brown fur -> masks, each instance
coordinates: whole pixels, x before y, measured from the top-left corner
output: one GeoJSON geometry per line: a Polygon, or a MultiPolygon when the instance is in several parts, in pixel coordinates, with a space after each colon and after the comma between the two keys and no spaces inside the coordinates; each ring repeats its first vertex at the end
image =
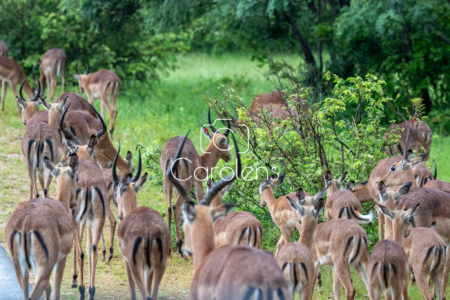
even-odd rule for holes
{"type": "Polygon", "coordinates": [[[447,182],[442,180],[430,180],[432,181],[428,181],[424,186],[425,188],[429,188],[439,190],[445,192],[450,193],[450,183],[447,182]]]}
{"type": "MultiPolygon", "coordinates": [[[[17,85],[20,85],[25,78],[26,77],[22,71],[18,63],[13,60],[7,58],[3,56],[0,56],[0,80],[4,81],[9,83],[12,90],[15,98],[19,96],[17,92],[17,85]]],[[[23,87],[29,99],[33,97],[31,87],[27,80],[23,87]]],[[[4,105],[6,97],[6,85],[2,84],[3,86],[3,92],[2,111],[4,111],[4,105]]],[[[20,110],[19,104],[17,104],[19,112],[20,110]]]]}
{"type": "MultiPolygon", "coordinates": [[[[430,291],[427,279],[432,278],[435,285],[435,292],[439,300],[445,299],[445,287],[443,286],[444,280],[443,280],[446,258],[446,248],[443,240],[433,229],[421,227],[409,229],[410,221],[417,211],[418,206],[405,210],[392,210],[386,207],[380,206],[380,210],[391,220],[393,228],[392,238],[404,247],[406,254],[413,269],[416,281],[425,299],[430,300],[435,298],[430,291]]],[[[448,278],[448,267],[446,275],[448,278]]]]}
{"type": "MultiPolygon", "coordinates": [[[[206,179],[208,175],[212,173],[212,168],[215,167],[219,160],[222,159],[227,162],[231,159],[231,155],[227,149],[229,144],[228,137],[221,133],[211,134],[207,130],[205,133],[210,140],[208,147],[203,155],[199,155],[192,142],[188,138],[180,156],[182,161],[178,165],[177,170],[173,170],[175,175],[178,174],[177,178],[182,179],[181,183],[186,191],[190,191],[194,186],[197,199],[203,199],[203,184],[202,180],[206,179]],[[194,174],[195,169],[199,170],[194,174]],[[201,167],[207,169],[197,169],[201,167]],[[219,146],[221,150],[217,149],[219,146]]],[[[160,160],[161,169],[164,175],[172,166],[172,160],[175,156],[176,150],[184,137],[177,136],[169,139],[163,149],[160,160]]],[[[176,228],[177,241],[177,245],[181,245],[181,230],[180,226],[181,208],[184,200],[175,191],[175,200],[173,208],[174,219],[176,228]]],[[[167,220],[169,228],[171,227],[172,213],[171,201],[174,188],[168,179],[164,176],[163,181],[163,188],[167,206],[167,220]]]]}
{"type": "Polygon", "coordinates": [[[288,202],[287,197],[300,200],[300,198],[306,203],[310,204],[323,196],[325,189],[313,197],[307,193],[300,189],[297,192],[282,196],[277,200],[274,196],[273,189],[282,183],[284,179],[284,174],[274,181],[271,177],[261,184],[259,191],[261,201],[260,204],[263,207],[268,206],[273,222],[280,228],[281,236],[277,244],[277,250],[275,256],[275,258],[285,242],[290,242],[290,238],[295,227],[300,232],[302,232],[302,226],[300,217],[292,210],[290,205],[288,202]]]}
{"type": "Polygon", "coordinates": [[[406,254],[402,247],[398,242],[390,240],[384,240],[378,242],[373,249],[369,259],[368,268],[370,288],[370,300],[376,300],[380,299],[381,293],[385,291],[385,299],[399,299],[408,300],[408,286],[407,282],[408,278],[408,263],[406,254]]]}
{"type": "Polygon", "coordinates": [[[73,111],[77,110],[79,111],[83,111],[95,118],[99,118],[98,117],[96,113],[92,108],[92,107],[87,100],[80,95],[75,93],[69,92],[65,92],[58,96],[53,103],[60,103],[68,97],[67,104],[71,104],[69,111],[73,111]]]}
{"type": "MultiPolygon", "coordinates": [[[[77,207],[74,213],[76,220],[79,225],[84,225],[87,221],[88,229],[87,227],[88,235],[86,249],[88,255],[89,269],[89,287],[90,297],[94,298],[95,290],[95,278],[96,266],[98,259],[98,246],[102,234],[106,216],[110,214],[110,206],[108,200],[108,191],[100,168],[96,163],[80,159],[78,171],[78,189],[80,189],[77,207]]],[[[116,224],[115,220],[110,225],[110,256],[112,256],[114,239],[114,233],[116,224]]],[[[80,281],[80,294],[83,295],[85,291],[84,282],[80,281]]],[[[76,267],[72,278],[76,279],[76,267]]],[[[80,241],[83,235],[81,232],[80,241]]]]}
{"type": "Polygon", "coordinates": [[[271,112],[273,118],[280,118],[281,120],[285,120],[292,115],[292,117],[297,117],[298,113],[296,109],[292,109],[290,112],[285,110],[286,103],[281,92],[275,91],[277,92],[272,92],[258,95],[251,104],[249,112],[249,116],[252,120],[252,121],[257,123],[258,127],[261,127],[261,117],[259,115],[262,111],[264,109],[271,112]]]}
{"type": "Polygon", "coordinates": [[[62,49],[56,48],[52,48],[44,53],[42,59],[41,63],[40,82],[42,83],[43,87],[41,94],[42,95],[44,94],[45,88],[48,84],[49,87],[48,92],[48,99],[53,99],[56,90],[57,82],[56,78],[58,74],[61,78],[62,84],[62,91],[64,94],[65,88],[65,69],[67,61],[67,57],[65,53],[62,49]]]}
{"type": "Polygon", "coordinates": [[[101,98],[101,114],[103,118],[105,117],[104,112],[105,106],[109,112],[110,118],[110,133],[112,134],[114,130],[115,122],[117,115],[117,104],[116,104],[120,86],[120,80],[114,72],[109,70],[105,69],[89,74],[83,74],[71,75],[78,80],[80,90],[80,94],[87,92],[89,103],[94,106],[94,99],[101,98]],[[113,106],[111,108],[111,100],[113,106]]]}
{"type": "Polygon", "coordinates": [[[44,168],[44,157],[48,157],[55,165],[60,160],[62,153],[62,147],[57,137],[49,125],[44,123],[38,123],[27,129],[22,139],[21,146],[21,151],[23,156],[23,160],[26,164],[28,173],[30,180],[30,188],[29,199],[39,198],[39,195],[36,180],[36,172],[37,172],[40,184],[44,192],[44,196],[48,197],[48,190],[53,176],[44,168]]]}
{"type": "Polygon", "coordinates": [[[344,190],[339,190],[327,198],[327,202],[325,206],[325,216],[328,221],[333,219],[344,218],[351,219],[355,221],[360,224],[371,223],[373,218],[373,214],[365,215],[362,214],[362,209],[361,204],[351,191],[343,189],[344,190]]]}
{"type": "Polygon", "coordinates": [[[390,129],[400,134],[400,138],[399,142],[400,146],[396,145],[393,146],[393,153],[387,153],[394,155],[403,155],[403,153],[407,147],[419,154],[424,153],[422,149],[423,148],[425,149],[425,153],[430,151],[432,140],[432,133],[430,128],[424,121],[420,120],[418,126],[414,125],[411,120],[397,124],[391,124],[390,129]],[[411,145],[411,141],[415,134],[416,136],[411,145]],[[411,130],[408,136],[407,129],[410,128],[411,130]],[[406,139],[408,137],[408,141],[406,144],[406,139]]]}
{"type": "Polygon", "coordinates": [[[60,299],[60,289],[67,256],[71,249],[74,236],[74,229],[68,209],[61,202],[51,199],[43,198],[39,198],[25,202],[19,203],[8,222],[5,231],[5,238],[8,242],[17,278],[23,291],[24,299],[30,299],[35,300],[40,299],[45,289],[47,295],[47,299],[50,299],[50,276],[55,266],[53,285],[53,299],[60,299]],[[36,279],[31,294],[29,294],[29,270],[32,269],[36,279]]]}
{"type": "Polygon", "coordinates": [[[354,299],[355,295],[355,289],[351,281],[350,272],[350,266],[353,266],[366,284],[366,287],[369,291],[367,272],[368,252],[367,237],[365,231],[361,228],[359,224],[352,220],[344,219],[336,219],[318,225],[314,241],[317,252],[317,263],[321,265],[333,265],[333,288],[335,299],[340,299],[340,284],[344,286],[346,299],[354,299]]]}
{"type": "Polygon", "coordinates": [[[416,181],[416,186],[419,187],[423,187],[427,181],[435,179],[434,178],[434,177],[427,165],[424,164],[424,163],[420,163],[413,166],[413,169],[416,181]]]}
{"type": "Polygon", "coordinates": [[[8,57],[8,48],[5,42],[0,40],[0,56],[8,57]]]}

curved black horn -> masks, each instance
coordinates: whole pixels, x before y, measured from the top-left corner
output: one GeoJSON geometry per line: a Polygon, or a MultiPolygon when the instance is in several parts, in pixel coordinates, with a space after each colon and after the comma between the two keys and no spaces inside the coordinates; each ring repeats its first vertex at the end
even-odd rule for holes
{"type": "Polygon", "coordinates": [[[224,132],[224,135],[228,137],[229,134],[231,130],[230,131],[231,127],[231,123],[230,120],[227,120],[227,128],[224,132]]]}
{"type": "Polygon", "coordinates": [[[22,92],[23,86],[27,79],[30,75],[28,75],[23,81],[20,86],[19,90],[19,94],[21,98],[21,99],[25,100],[25,99],[22,92]]]}
{"type": "Polygon", "coordinates": [[[35,79],[37,80],[38,88],[38,90],[36,94],[32,96],[31,100],[29,101],[35,102],[33,101],[38,101],[36,100],[40,97],[41,89],[41,85],[39,79],[35,79]]]}
{"type": "Polygon", "coordinates": [[[242,167],[238,146],[236,140],[233,134],[232,133],[232,138],[236,149],[237,167],[236,174],[228,176],[227,178],[223,179],[213,186],[208,192],[205,196],[200,202],[201,205],[209,206],[214,197],[226,186],[241,176],[242,171],[242,167]]]}
{"type": "Polygon", "coordinates": [[[90,68],[89,63],[89,59],[87,62],[87,67],[84,73],[82,74],[88,74],[88,72],[90,68]]]}
{"type": "Polygon", "coordinates": [[[134,177],[131,180],[131,182],[136,182],[138,181],[140,177],[142,164],[141,157],[141,151],[139,148],[139,153],[138,168],[136,172],[134,177]]]}
{"type": "Polygon", "coordinates": [[[208,121],[210,125],[209,125],[212,132],[215,133],[217,132],[217,130],[214,126],[211,120],[210,112],[211,110],[209,107],[208,116],[208,121]]]}
{"type": "Polygon", "coordinates": [[[79,59],[80,58],[77,58],[74,68],[75,69],[75,73],[78,75],[79,74],[78,71],[77,67],[79,59]]]}
{"type": "Polygon", "coordinates": [[[173,163],[170,168],[167,169],[165,175],[178,191],[181,197],[185,202],[192,201],[192,200],[189,194],[184,188],[181,184],[180,181],[175,178],[174,178],[172,170],[177,168],[182,150],[183,147],[189,133],[190,133],[190,129],[183,139],[179,146],[175,156],[173,160],[173,163]]]}
{"type": "Polygon", "coordinates": [[[116,163],[117,165],[117,159],[119,155],[121,146],[120,143],[120,139],[119,142],[118,150],[115,156],[112,167],[112,177],[115,185],[117,185],[119,182],[119,180],[117,176],[116,163]]]}
{"type": "Polygon", "coordinates": [[[75,144],[79,146],[81,146],[82,145],[75,135],[74,135],[63,126],[65,116],[71,104],[70,102],[69,104],[64,111],[62,115],[60,120],[59,127],[60,131],[64,134],[65,138],[72,141],[75,144]]]}
{"type": "Polygon", "coordinates": [[[96,109],[95,110],[94,106],[90,105],[97,115],[99,119],[100,120],[102,125],[102,129],[98,132],[97,132],[96,136],[99,140],[101,136],[103,136],[107,131],[107,127],[103,119],[96,109]]]}

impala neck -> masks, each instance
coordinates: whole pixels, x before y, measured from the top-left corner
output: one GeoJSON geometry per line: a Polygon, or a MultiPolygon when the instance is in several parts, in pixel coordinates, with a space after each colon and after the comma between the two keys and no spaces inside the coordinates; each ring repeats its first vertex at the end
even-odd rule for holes
{"type": "Polygon", "coordinates": [[[217,164],[220,158],[220,153],[221,151],[217,149],[214,143],[210,142],[210,143],[205,151],[205,153],[200,156],[202,166],[207,169],[207,174],[211,174],[212,172],[212,168],[214,168],[217,164]]]}
{"type": "Polygon", "coordinates": [[[375,200],[374,199],[370,191],[370,182],[363,186],[363,187],[352,190],[352,192],[361,203],[363,202],[367,202],[375,200]]]}
{"type": "Polygon", "coordinates": [[[274,195],[273,190],[270,186],[266,188],[261,192],[261,198],[262,196],[267,205],[271,214],[272,215],[277,202],[277,200],[274,195]]]}
{"type": "Polygon", "coordinates": [[[119,205],[120,205],[119,209],[122,210],[122,217],[124,218],[135,209],[137,208],[137,196],[135,192],[134,193],[134,189],[131,185],[126,189],[133,189],[133,191],[125,191],[124,195],[123,195],[119,205]]]}
{"type": "Polygon", "coordinates": [[[302,220],[302,230],[299,242],[304,244],[308,249],[313,245],[314,241],[314,235],[317,225],[317,220],[313,219],[311,219],[306,221],[302,220]]]}
{"type": "MultiPolygon", "coordinates": [[[[404,238],[401,230],[393,230],[393,240],[397,242],[401,245],[403,245],[403,240],[404,238]]],[[[393,229],[392,226],[391,228],[393,229]]]]}
{"type": "Polygon", "coordinates": [[[58,130],[59,126],[60,119],[62,115],[61,113],[54,113],[53,111],[49,111],[49,115],[48,113],[49,119],[49,124],[58,138],[59,141],[59,138],[60,134],[58,130]]]}
{"type": "Polygon", "coordinates": [[[56,195],[56,199],[62,203],[67,209],[70,209],[70,204],[72,197],[75,198],[76,192],[74,191],[68,191],[63,188],[57,186],[56,195]]]}
{"type": "MultiPolygon", "coordinates": [[[[194,273],[203,265],[202,263],[206,256],[210,253],[215,249],[213,230],[213,226],[202,226],[202,228],[191,228],[191,234],[194,230],[199,233],[194,240],[193,238],[193,250],[194,256],[193,254],[194,273]]],[[[196,224],[197,227],[202,225],[196,224]]]]}

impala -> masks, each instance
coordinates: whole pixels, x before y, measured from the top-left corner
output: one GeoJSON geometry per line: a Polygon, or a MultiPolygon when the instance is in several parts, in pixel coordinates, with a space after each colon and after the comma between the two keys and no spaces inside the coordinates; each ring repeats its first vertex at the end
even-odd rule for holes
{"type": "Polygon", "coordinates": [[[446,192],[450,193],[450,183],[447,182],[442,180],[430,180],[426,182],[424,186],[426,188],[430,188],[446,192]]]}
{"type": "Polygon", "coordinates": [[[95,99],[101,98],[101,114],[104,119],[104,109],[107,108],[110,116],[110,134],[113,134],[115,122],[117,115],[117,104],[116,104],[120,86],[120,80],[114,72],[109,70],[103,69],[94,73],[88,74],[89,68],[89,63],[87,68],[83,74],[79,74],[77,68],[78,59],[75,65],[76,74],[72,75],[73,78],[78,80],[80,90],[80,94],[87,93],[89,102],[93,107],[95,99]],[[113,108],[112,109],[110,102],[112,101],[113,108]]]}
{"type": "Polygon", "coordinates": [[[406,210],[392,210],[379,204],[379,207],[383,214],[392,221],[393,232],[392,235],[394,240],[404,247],[415,276],[415,279],[425,299],[429,300],[434,299],[428,284],[428,276],[433,280],[436,294],[439,300],[445,299],[445,290],[443,278],[449,274],[444,272],[446,257],[446,248],[443,240],[433,229],[421,227],[415,228],[409,228],[410,221],[419,207],[419,203],[415,206],[406,210]]]}
{"type": "Polygon", "coordinates": [[[281,237],[277,243],[277,248],[275,256],[277,258],[278,253],[285,243],[290,242],[290,238],[295,227],[300,232],[302,232],[302,226],[301,221],[297,214],[292,209],[288,202],[287,197],[296,198],[302,205],[315,203],[318,199],[322,198],[326,190],[327,189],[322,190],[313,197],[307,193],[300,189],[298,191],[281,197],[277,200],[274,196],[273,190],[278,186],[281,185],[285,177],[285,174],[281,174],[277,180],[270,176],[266,181],[262,182],[258,191],[261,199],[260,205],[263,207],[268,206],[271,215],[274,222],[279,228],[281,233],[281,237]]]}
{"type": "Polygon", "coordinates": [[[417,187],[423,187],[429,180],[433,180],[436,179],[437,173],[437,168],[435,160],[434,163],[434,176],[431,172],[427,165],[423,164],[425,163],[420,163],[413,166],[413,170],[415,175],[416,183],[417,187]]]}
{"type": "MultiPolygon", "coordinates": [[[[362,187],[352,190],[352,193],[357,197],[360,202],[376,201],[378,198],[378,182],[383,181],[387,187],[399,186],[407,182],[413,182],[413,186],[416,186],[413,167],[414,165],[424,161],[428,154],[428,153],[412,158],[412,151],[408,150],[403,156],[396,156],[380,160],[370,175],[367,183],[362,187]],[[393,175],[387,180],[382,178],[386,176],[389,172],[393,175]]],[[[378,211],[378,232],[379,240],[383,240],[383,234],[384,216],[378,211]]]]}
{"type": "Polygon", "coordinates": [[[388,154],[393,155],[397,154],[402,155],[404,154],[404,150],[411,149],[418,153],[422,153],[422,147],[428,152],[430,151],[432,139],[432,133],[430,127],[423,121],[419,119],[417,127],[411,120],[398,124],[392,124],[389,128],[400,135],[399,144],[393,146],[392,149],[388,154]],[[414,138],[412,142],[408,138],[417,133],[414,138]]]}
{"type": "MultiPolygon", "coordinates": [[[[140,151],[139,154],[139,164],[135,175],[132,179],[130,174],[124,175],[119,180],[116,170],[116,164],[117,160],[114,161],[112,169],[112,175],[117,191],[116,196],[118,204],[118,219],[121,220],[118,231],[119,246],[124,257],[129,284],[130,298],[136,300],[135,284],[137,285],[141,293],[143,299],[157,299],[159,286],[165,271],[171,246],[171,238],[170,231],[164,221],[163,217],[156,211],[150,208],[144,206],[137,208],[137,193],[147,180],[147,172],[141,179],[140,176],[142,165],[140,151]],[[154,277],[154,287],[152,292],[152,285],[154,277]]],[[[119,149],[116,158],[120,151],[120,144],[119,149]]]]}
{"type": "MultiPolygon", "coordinates": [[[[230,123],[222,135],[212,124],[209,110],[208,117],[211,133],[206,127],[202,129],[204,134],[210,141],[208,146],[203,155],[199,155],[192,142],[188,139],[181,155],[181,160],[183,160],[174,171],[177,175],[177,179],[182,179],[183,188],[189,191],[195,186],[195,194],[197,199],[203,199],[203,181],[212,171],[220,159],[227,162],[232,158],[228,150],[229,144],[229,140],[228,136],[230,123]]],[[[163,149],[160,160],[161,168],[164,174],[171,168],[175,155],[177,149],[183,139],[181,135],[169,139],[163,149]]],[[[180,223],[182,199],[179,194],[175,193],[175,202],[173,206],[174,221],[175,221],[178,250],[181,255],[181,246],[182,244],[180,223]]],[[[174,187],[167,177],[163,177],[163,188],[167,206],[167,217],[168,227],[171,228],[172,212],[172,195],[174,187]]]]}
{"type": "MultiPolygon", "coordinates": [[[[333,177],[330,171],[328,171],[324,174],[324,178],[325,184],[328,188],[327,189],[327,197],[329,197],[334,193],[340,190],[341,186],[347,175],[347,172],[345,172],[337,179],[333,179],[333,177]]],[[[327,198],[327,202],[328,204],[328,200],[327,198]]]]}
{"type": "Polygon", "coordinates": [[[371,300],[376,300],[380,299],[381,293],[385,291],[385,299],[408,299],[408,262],[406,254],[402,246],[398,242],[391,240],[383,240],[378,242],[373,249],[369,259],[368,267],[369,275],[369,283],[370,287],[369,292],[371,300]]]}
{"type": "Polygon", "coordinates": [[[62,91],[64,94],[65,86],[65,69],[67,61],[67,57],[65,53],[62,49],[56,48],[52,48],[44,53],[42,58],[41,65],[40,80],[43,84],[43,88],[42,93],[44,93],[46,85],[48,88],[48,98],[53,99],[56,90],[57,82],[56,77],[59,76],[61,77],[62,85],[62,91]]]}
{"type": "MultiPolygon", "coordinates": [[[[19,97],[18,96],[17,89],[17,85],[20,85],[21,81],[22,83],[26,77],[22,71],[18,63],[13,60],[7,58],[3,56],[0,56],[0,80],[9,83],[12,90],[15,98],[19,97]]],[[[33,95],[31,87],[27,81],[25,81],[23,87],[29,99],[33,98],[33,95]]],[[[3,89],[2,104],[2,111],[4,111],[4,107],[6,96],[6,84],[3,89]]],[[[18,104],[18,109],[20,114],[20,108],[18,104]]]]}
{"type": "Polygon", "coordinates": [[[8,48],[5,42],[0,40],[0,56],[7,57],[8,57],[8,48]]]}
{"type": "Polygon", "coordinates": [[[23,293],[24,299],[39,300],[45,289],[47,298],[50,299],[51,288],[50,285],[50,277],[53,270],[54,272],[53,285],[54,299],[60,299],[60,290],[67,256],[71,249],[74,237],[74,228],[69,210],[62,202],[51,199],[43,198],[39,198],[24,202],[19,203],[10,218],[6,226],[5,233],[12,258],[16,275],[23,293]],[[33,270],[35,278],[34,285],[30,295],[29,290],[29,270],[33,270]]]}
{"type": "Polygon", "coordinates": [[[299,293],[301,299],[312,299],[314,288],[316,275],[316,271],[314,263],[317,257],[314,245],[314,237],[318,221],[319,214],[324,207],[324,201],[321,197],[311,206],[302,206],[297,202],[288,197],[287,198],[292,209],[297,212],[301,218],[302,226],[302,231],[300,237],[299,242],[288,242],[282,247],[277,258],[277,261],[282,270],[285,277],[288,282],[291,299],[295,299],[295,292],[299,293]]]}
{"type": "MultiPolygon", "coordinates": [[[[287,285],[282,273],[272,255],[254,247],[240,246],[225,246],[215,249],[213,229],[213,224],[217,219],[225,217],[232,205],[227,204],[214,207],[208,206],[216,194],[233,181],[241,174],[241,164],[236,142],[235,145],[238,165],[236,174],[221,181],[212,187],[203,199],[197,205],[193,203],[187,191],[179,181],[175,179],[171,169],[167,170],[165,174],[178,191],[184,201],[182,208],[184,223],[183,225],[186,239],[181,250],[186,254],[193,254],[194,270],[194,277],[190,289],[190,299],[273,299],[275,300],[288,298],[287,285]]],[[[175,154],[173,168],[176,169],[182,149],[188,135],[186,135],[175,154]]]]}
{"type": "MultiPolygon", "coordinates": [[[[261,222],[254,216],[251,213],[243,211],[236,211],[227,214],[225,218],[216,220],[213,225],[215,246],[218,248],[225,245],[243,245],[252,246],[261,249],[262,245],[262,235],[263,231],[261,222]]],[[[222,197],[231,187],[233,183],[231,183],[218,192],[209,205],[212,207],[217,207],[222,205],[222,197]]],[[[214,182],[211,178],[207,182],[207,193],[212,189],[214,182]]]]}
{"type": "MultiPolygon", "coordinates": [[[[26,101],[24,97],[23,98],[22,89],[24,84],[27,80],[28,77],[24,79],[24,80],[21,84],[19,89],[19,93],[20,97],[16,97],[16,101],[21,109],[22,113],[22,124],[26,126],[28,124],[28,120],[32,118],[35,114],[40,104],[39,99],[39,95],[41,88],[40,82],[38,80],[38,92],[29,100],[31,101],[26,101]]],[[[40,122],[44,121],[44,123],[48,123],[49,122],[45,122],[45,114],[41,113],[36,119],[39,123],[40,122]]],[[[38,122],[32,122],[33,125],[38,122]]]]}
{"type": "Polygon", "coordinates": [[[39,195],[36,180],[36,172],[38,175],[39,181],[44,193],[44,197],[48,197],[48,189],[51,183],[52,175],[44,169],[44,157],[49,157],[54,164],[58,163],[62,154],[62,147],[57,136],[49,125],[44,123],[37,123],[26,130],[21,142],[21,150],[24,162],[26,163],[30,184],[29,200],[35,198],[39,198],[39,195]]]}
{"type": "MultiPolygon", "coordinates": [[[[117,152],[108,136],[106,124],[104,123],[103,119],[93,107],[90,107],[97,113],[99,120],[82,111],[68,111],[67,105],[61,116],[58,109],[55,112],[49,111],[49,120],[50,126],[58,128],[59,127],[65,136],[73,136],[81,145],[86,145],[90,139],[92,135],[96,135],[98,138],[98,144],[96,150],[96,157],[95,161],[99,162],[100,157],[108,162],[112,163],[117,152]]],[[[122,174],[127,174],[131,173],[131,167],[128,162],[119,155],[117,165],[122,174]]]]}

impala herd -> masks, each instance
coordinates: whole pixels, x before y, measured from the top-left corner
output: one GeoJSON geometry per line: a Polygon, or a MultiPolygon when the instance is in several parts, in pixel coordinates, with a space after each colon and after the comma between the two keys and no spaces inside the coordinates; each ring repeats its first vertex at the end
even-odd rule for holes
{"type": "MultiPolygon", "coordinates": [[[[193,256],[194,274],[190,289],[189,299],[294,299],[297,293],[301,299],[312,299],[316,283],[322,286],[319,266],[332,266],[334,298],[339,299],[343,285],[346,299],[354,299],[355,291],[349,269],[354,268],[364,282],[370,299],[379,299],[383,292],[387,299],[408,299],[408,276],[410,268],[424,299],[444,299],[450,265],[450,183],[437,179],[425,164],[431,144],[431,129],[421,120],[418,126],[409,121],[396,125],[401,134],[399,144],[385,150],[391,157],[380,160],[366,182],[356,185],[351,181],[345,182],[346,172],[337,178],[327,171],[323,176],[325,188],[313,196],[301,188],[277,199],[273,191],[284,182],[286,175],[270,176],[261,182],[258,191],[261,207],[267,206],[274,222],[281,231],[275,254],[263,250],[263,226],[252,213],[241,211],[229,212],[234,205],[221,203],[223,196],[241,176],[242,168],[238,146],[229,124],[222,133],[212,125],[202,131],[209,140],[208,149],[201,156],[186,135],[169,138],[159,159],[163,173],[163,189],[167,204],[167,223],[158,211],[144,206],[138,207],[137,194],[147,180],[147,173],[142,175],[142,163],[140,150],[136,171],[131,164],[132,156],[129,151],[124,159],[120,153],[120,141],[117,150],[110,139],[117,115],[116,103],[121,81],[112,71],[103,70],[88,75],[89,65],[83,74],[77,73],[71,76],[78,80],[81,93],[87,92],[88,101],[78,94],[63,91],[67,57],[61,49],[51,49],[42,56],[40,80],[36,80],[37,90],[31,88],[19,65],[8,57],[7,45],[0,41],[0,77],[2,84],[4,109],[6,82],[10,85],[22,114],[22,122],[26,129],[20,146],[30,181],[29,201],[20,203],[10,217],[5,230],[5,236],[24,299],[39,299],[45,291],[48,300],[52,291],[50,277],[53,270],[53,299],[60,299],[60,292],[67,256],[73,247],[74,252],[72,288],[79,288],[80,299],[85,299],[84,259],[88,261],[88,285],[89,299],[95,299],[95,277],[101,242],[102,260],[108,263],[113,257],[116,220],[111,210],[111,201],[117,209],[118,240],[128,278],[130,299],[136,299],[136,284],[143,299],[156,299],[172,248],[171,224],[173,215],[176,231],[176,244],[181,257],[193,256]],[[216,183],[208,178],[204,194],[203,181],[221,159],[226,162],[231,161],[230,138],[234,143],[237,166],[236,173],[216,183]],[[361,203],[374,200],[378,208],[379,240],[369,255],[368,235],[360,225],[373,222],[373,213],[363,214],[361,203]],[[54,99],[57,75],[62,77],[63,93],[51,104],[42,96],[48,85],[47,99],[54,99]],[[109,248],[104,244],[103,229],[107,218],[110,224],[109,248]],[[49,188],[54,177],[56,182],[56,195],[50,199],[49,188]],[[109,110],[110,133],[104,121],[104,106],[109,110]],[[94,98],[101,98],[101,115],[93,107],[94,98]],[[36,276],[33,289],[29,291],[29,270],[36,276]],[[86,250],[80,248],[85,228],[87,232],[86,250]],[[298,242],[290,242],[295,229],[301,234],[298,242]],[[408,140],[412,128],[417,132],[413,141],[408,140]],[[326,222],[318,223],[323,209],[326,222]],[[195,203],[190,193],[193,187],[195,192],[195,203]],[[419,153],[414,158],[411,150],[419,153]]],[[[285,104],[282,93],[275,92],[257,96],[250,110],[251,118],[258,124],[258,115],[263,107],[283,119],[298,116],[297,112],[278,114],[285,104]]]]}

